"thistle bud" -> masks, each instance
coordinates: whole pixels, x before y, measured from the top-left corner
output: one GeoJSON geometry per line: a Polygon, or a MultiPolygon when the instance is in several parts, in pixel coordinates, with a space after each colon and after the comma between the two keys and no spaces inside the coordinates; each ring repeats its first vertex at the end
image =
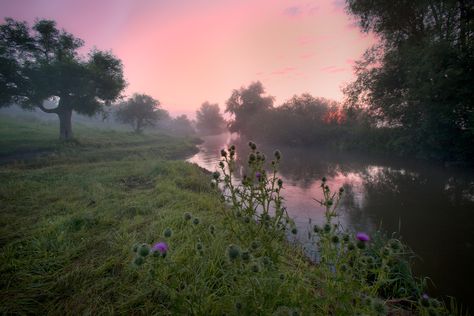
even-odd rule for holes
{"type": "Polygon", "coordinates": [[[139,256],[135,257],[135,258],[133,262],[133,264],[137,266],[141,266],[144,262],[145,261],[143,257],[142,256],[139,256]]]}
{"type": "Polygon", "coordinates": [[[334,235],[331,240],[332,240],[332,242],[336,244],[339,243],[339,237],[336,235],[334,235]]]}
{"type": "Polygon", "coordinates": [[[221,156],[223,157],[227,157],[227,153],[223,148],[221,151],[221,156]]]}
{"type": "Polygon", "coordinates": [[[238,246],[234,245],[230,245],[228,248],[227,253],[230,260],[236,260],[240,255],[240,250],[238,246]]]}
{"type": "Polygon", "coordinates": [[[214,171],[212,175],[213,179],[218,180],[220,176],[220,173],[218,171],[214,171]]]}
{"type": "Polygon", "coordinates": [[[138,254],[143,257],[145,257],[150,253],[150,249],[148,245],[146,244],[142,244],[138,249],[138,254]]]}
{"type": "Polygon", "coordinates": [[[198,219],[197,217],[193,219],[193,223],[194,225],[198,225],[200,222],[199,217],[198,219]]]}
{"type": "Polygon", "coordinates": [[[298,231],[296,227],[294,227],[291,229],[291,233],[295,235],[296,235],[298,231]]]}
{"type": "Polygon", "coordinates": [[[164,231],[163,235],[166,239],[167,238],[171,237],[172,233],[172,232],[171,228],[166,228],[164,231]]]}
{"type": "Polygon", "coordinates": [[[279,150],[277,150],[274,152],[274,156],[277,161],[279,161],[281,158],[281,154],[279,150]]]}
{"type": "Polygon", "coordinates": [[[279,188],[281,188],[283,184],[283,180],[282,179],[278,179],[277,184],[279,188]]]}

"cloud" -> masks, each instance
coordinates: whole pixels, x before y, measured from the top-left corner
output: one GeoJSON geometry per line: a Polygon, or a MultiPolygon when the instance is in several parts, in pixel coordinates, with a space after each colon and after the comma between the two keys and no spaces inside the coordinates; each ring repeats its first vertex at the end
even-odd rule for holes
{"type": "Polygon", "coordinates": [[[283,13],[285,15],[291,17],[295,17],[300,16],[303,12],[301,8],[297,6],[293,6],[286,8],[283,13]]]}
{"type": "Polygon", "coordinates": [[[320,68],[320,70],[326,73],[336,73],[346,71],[347,69],[343,67],[331,66],[325,66],[327,67],[320,68]]]}
{"type": "Polygon", "coordinates": [[[288,74],[295,71],[297,69],[294,67],[286,67],[275,70],[270,74],[274,75],[283,75],[288,74]]]}
{"type": "Polygon", "coordinates": [[[300,59],[309,59],[313,57],[314,56],[316,55],[313,53],[303,53],[305,54],[301,54],[300,57],[299,55],[300,59]]]}
{"type": "Polygon", "coordinates": [[[283,12],[284,15],[292,18],[299,17],[306,15],[311,16],[316,14],[319,10],[319,6],[309,3],[309,4],[298,6],[291,6],[286,8],[283,12]]]}

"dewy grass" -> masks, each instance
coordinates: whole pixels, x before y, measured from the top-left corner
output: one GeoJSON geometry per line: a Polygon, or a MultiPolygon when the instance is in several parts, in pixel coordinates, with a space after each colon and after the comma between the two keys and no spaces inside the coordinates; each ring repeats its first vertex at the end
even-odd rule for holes
{"type": "MultiPolygon", "coordinates": [[[[255,174],[249,173],[241,191],[233,191],[239,204],[228,204],[216,185],[225,175],[214,175],[214,187],[210,182],[212,175],[205,174],[196,166],[180,161],[168,160],[194,151],[191,141],[156,135],[132,136],[126,133],[88,130],[85,139],[77,128],[78,141],[71,145],[59,145],[47,156],[31,161],[4,164],[0,169],[0,247],[0,314],[55,314],[59,315],[102,314],[215,315],[219,314],[266,315],[349,315],[362,314],[373,315],[406,310],[421,314],[444,313],[445,309],[437,300],[424,296],[420,282],[412,277],[406,256],[407,248],[396,239],[386,239],[373,236],[362,248],[354,236],[329,223],[327,227],[315,228],[314,241],[320,249],[321,261],[318,265],[308,261],[300,248],[285,241],[286,231],[294,227],[276,190],[284,189],[284,185],[273,172],[265,169],[265,157],[254,149],[255,174]],[[279,205],[281,212],[272,211],[279,205]]],[[[41,132],[46,126],[12,124],[0,130],[0,138],[4,144],[13,144],[12,138],[17,127],[41,132]]],[[[53,139],[45,134],[40,142],[45,144],[53,139]]],[[[8,145],[6,152],[15,153],[15,145],[8,145]]],[[[273,160],[280,159],[280,153],[275,153],[273,160]]],[[[236,148],[228,148],[227,155],[236,148]]]]}

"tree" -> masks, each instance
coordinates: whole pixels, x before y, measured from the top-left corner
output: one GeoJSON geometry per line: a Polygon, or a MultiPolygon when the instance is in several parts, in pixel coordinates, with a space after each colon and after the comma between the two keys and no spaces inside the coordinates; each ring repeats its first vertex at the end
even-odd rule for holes
{"type": "Polygon", "coordinates": [[[223,132],[226,124],[224,119],[220,112],[218,104],[211,104],[208,102],[204,102],[201,106],[199,110],[196,111],[196,126],[199,132],[204,135],[212,135],[219,134],[223,132]]]}
{"type": "Polygon", "coordinates": [[[264,86],[258,81],[250,84],[247,88],[243,87],[238,90],[233,90],[232,94],[226,103],[226,112],[233,114],[233,119],[229,124],[229,128],[231,132],[249,133],[248,124],[251,122],[252,118],[260,112],[273,108],[274,97],[270,96],[263,96],[265,93],[264,86]]]}
{"type": "Polygon", "coordinates": [[[166,116],[165,110],[159,108],[160,102],[145,94],[135,94],[125,102],[122,103],[116,113],[117,120],[120,122],[131,125],[133,129],[136,133],[141,133],[144,127],[150,126],[154,126],[156,122],[166,116]]]}
{"type": "Polygon", "coordinates": [[[399,130],[401,137],[398,142],[404,149],[419,155],[449,160],[467,158],[474,154],[474,87],[474,7],[470,1],[462,0],[437,0],[433,1],[419,0],[413,1],[347,0],[347,10],[358,18],[361,27],[365,32],[373,31],[381,37],[380,45],[367,51],[362,60],[357,63],[355,68],[357,79],[345,88],[346,104],[351,107],[365,107],[372,116],[378,119],[378,123],[399,130]]]}
{"type": "Polygon", "coordinates": [[[91,116],[102,110],[104,105],[108,105],[119,97],[126,84],[123,77],[122,62],[109,52],[105,52],[94,49],[89,53],[88,58],[79,57],[78,50],[84,42],[66,31],[57,29],[55,21],[49,20],[38,20],[31,30],[27,23],[16,21],[10,18],[5,18],[5,24],[0,25],[0,107],[17,104],[26,109],[38,108],[47,113],[53,113],[58,115],[60,123],[60,138],[65,140],[73,138],[71,121],[72,111],[91,116]],[[48,108],[43,104],[47,101],[56,105],[52,108],[48,108]]]}
{"type": "Polygon", "coordinates": [[[176,135],[185,136],[189,136],[195,134],[195,131],[192,123],[188,118],[186,115],[182,115],[178,116],[172,120],[171,131],[176,135]]]}

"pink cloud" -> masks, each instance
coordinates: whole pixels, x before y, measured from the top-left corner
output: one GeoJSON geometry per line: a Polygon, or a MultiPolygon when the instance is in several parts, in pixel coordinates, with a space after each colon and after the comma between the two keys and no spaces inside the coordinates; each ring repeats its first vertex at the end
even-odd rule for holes
{"type": "Polygon", "coordinates": [[[315,54],[313,53],[304,53],[306,54],[301,54],[299,57],[302,59],[309,59],[315,56],[315,54]]]}
{"type": "Polygon", "coordinates": [[[272,72],[271,74],[274,75],[285,75],[295,71],[297,69],[294,67],[285,67],[280,69],[279,69],[272,72]]]}
{"type": "Polygon", "coordinates": [[[326,73],[336,73],[346,71],[347,69],[343,67],[331,66],[327,66],[320,69],[320,70],[326,73]]]}

